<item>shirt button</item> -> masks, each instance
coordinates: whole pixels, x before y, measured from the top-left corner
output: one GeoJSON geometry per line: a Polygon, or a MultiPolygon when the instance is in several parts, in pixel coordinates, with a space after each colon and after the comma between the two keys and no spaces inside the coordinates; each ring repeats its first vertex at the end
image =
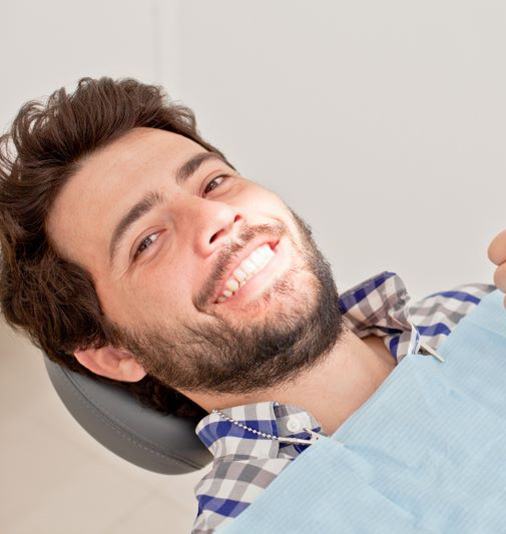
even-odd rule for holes
{"type": "Polygon", "coordinates": [[[294,417],[288,419],[287,424],[287,429],[291,432],[295,433],[301,430],[302,426],[298,419],[294,417]]]}

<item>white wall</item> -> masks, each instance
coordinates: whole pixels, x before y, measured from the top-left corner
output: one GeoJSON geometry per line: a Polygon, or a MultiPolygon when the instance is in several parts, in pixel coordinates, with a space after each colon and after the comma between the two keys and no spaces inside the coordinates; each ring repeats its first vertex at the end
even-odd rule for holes
{"type": "Polygon", "coordinates": [[[2,83],[0,87],[0,126],[5,130],[22,103],[30,99],[40,99],[63,85],[72,90],[79,78],[87,76],[135,77],[148,83],[159,83],[163,80],[170,79],[169,87],[179,84],[179,74],[174,66],[178,57],[177,46],[173,46],[173,31],[165,31],[173,27],[177,29],[177,2],[121,0],[88,0],[84,2],[57,0],[13,0],[2,4],[0,42],[2,53],[2,83]]]}

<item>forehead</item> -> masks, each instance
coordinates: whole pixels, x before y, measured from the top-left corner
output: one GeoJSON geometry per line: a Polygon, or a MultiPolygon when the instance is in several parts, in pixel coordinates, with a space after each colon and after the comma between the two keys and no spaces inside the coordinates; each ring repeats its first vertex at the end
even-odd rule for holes
{"type": "Polygon", "coordinates": [[[136,128],[108,145],[83,159],[79,169],[67,182],[57,196],[49,214],[47,224],[48,231],[57,248],[65,257],[86,267],[93,272],[97,270],[92,268],[103,265],[107,251],[109,238],[118,219],[129,207],[139,199],[143,192],[163,182],[168,191],[173,181],[168,179],[174,175],[176,168],[190,156],[204,150],[202,146],[181,135],[150,128],[136,128]]]}

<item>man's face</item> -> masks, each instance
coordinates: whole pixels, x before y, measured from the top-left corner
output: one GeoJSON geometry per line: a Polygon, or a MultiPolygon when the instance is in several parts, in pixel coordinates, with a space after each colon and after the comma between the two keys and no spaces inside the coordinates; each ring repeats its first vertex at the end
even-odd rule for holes
{"type": "Polygon", "coordinates": [[[156,129],[137,128],[83,160],[80,169],[71,177],[57,197],[48,219],[48,232],[63,256],[91,272],[103,311],[116,330],[124,347],[135,356],[147,372],[173,388],[197,391],[242,393],[261,389],[286,381],[324,356],[338,340],[342,325],[336,290],[329,266],[315,245],[308,226],[273,193],[242,176],[218,157],[201,157],[211,155],[202,146],[180,135],[156,129]],[[131,224],[120,225],[127,213],[146,196],[157,199],[149,210],[137,209],[129,219],[131,224]],[[230,288],[235,289],[234,278],[238,285],[247,280],[232,296],[222,299],[227,279],[230,288]],[[249,255],[258,248],[263,254],[249,255]]]}

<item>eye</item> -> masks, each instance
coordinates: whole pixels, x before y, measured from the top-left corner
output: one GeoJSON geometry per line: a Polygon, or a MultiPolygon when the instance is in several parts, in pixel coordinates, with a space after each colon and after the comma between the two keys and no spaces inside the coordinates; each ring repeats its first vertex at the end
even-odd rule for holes
{"type": "MultiPolygon", "coordinates": [[[[150,234],[143,239],[136,250],[132,259],[132,263],[136,261],[138,257],[142,255],[146,249],[150,247],[153,242],[158,238],[160,232],[157,232],[150,234]],[[155,236],[153,240],[152,236],[155,236]]],[[[204,190],[204,194],[206,194],[222,184],[224,180],[231,177],[225,173],[214,178],[209,182],[204,190]],[[217,185],[209,190],[209,186],[212,184],[216,184],[218,179],[222,178],[222,181],[217,185]]]]}
{"type": "MultiPolygon", "coordinates": [[[[223,174],[218,176],[217,176],[214,178],[209,182],[204,190],[204,194],[208,193],[209,186],[214,183],[220,178],[223,178],[223,181],[218,184],[218,186],[221,185],[226,178],[229,178],[229,175],[223,174]]],[[[211,191],[215,189],[217,186],[211,188],[211,191]]]]}
{"type": "Polygon", "coordinates": [[[135,262],[140,255],[142,255],[145,250],[151,246],[151,245],[158,237],[160,232],[158,232],[150,234],[143,239],[136,250],[131,262],[135,262]],[[152,236],[157,236],[153,239],[152,240],[152,236]]]}

